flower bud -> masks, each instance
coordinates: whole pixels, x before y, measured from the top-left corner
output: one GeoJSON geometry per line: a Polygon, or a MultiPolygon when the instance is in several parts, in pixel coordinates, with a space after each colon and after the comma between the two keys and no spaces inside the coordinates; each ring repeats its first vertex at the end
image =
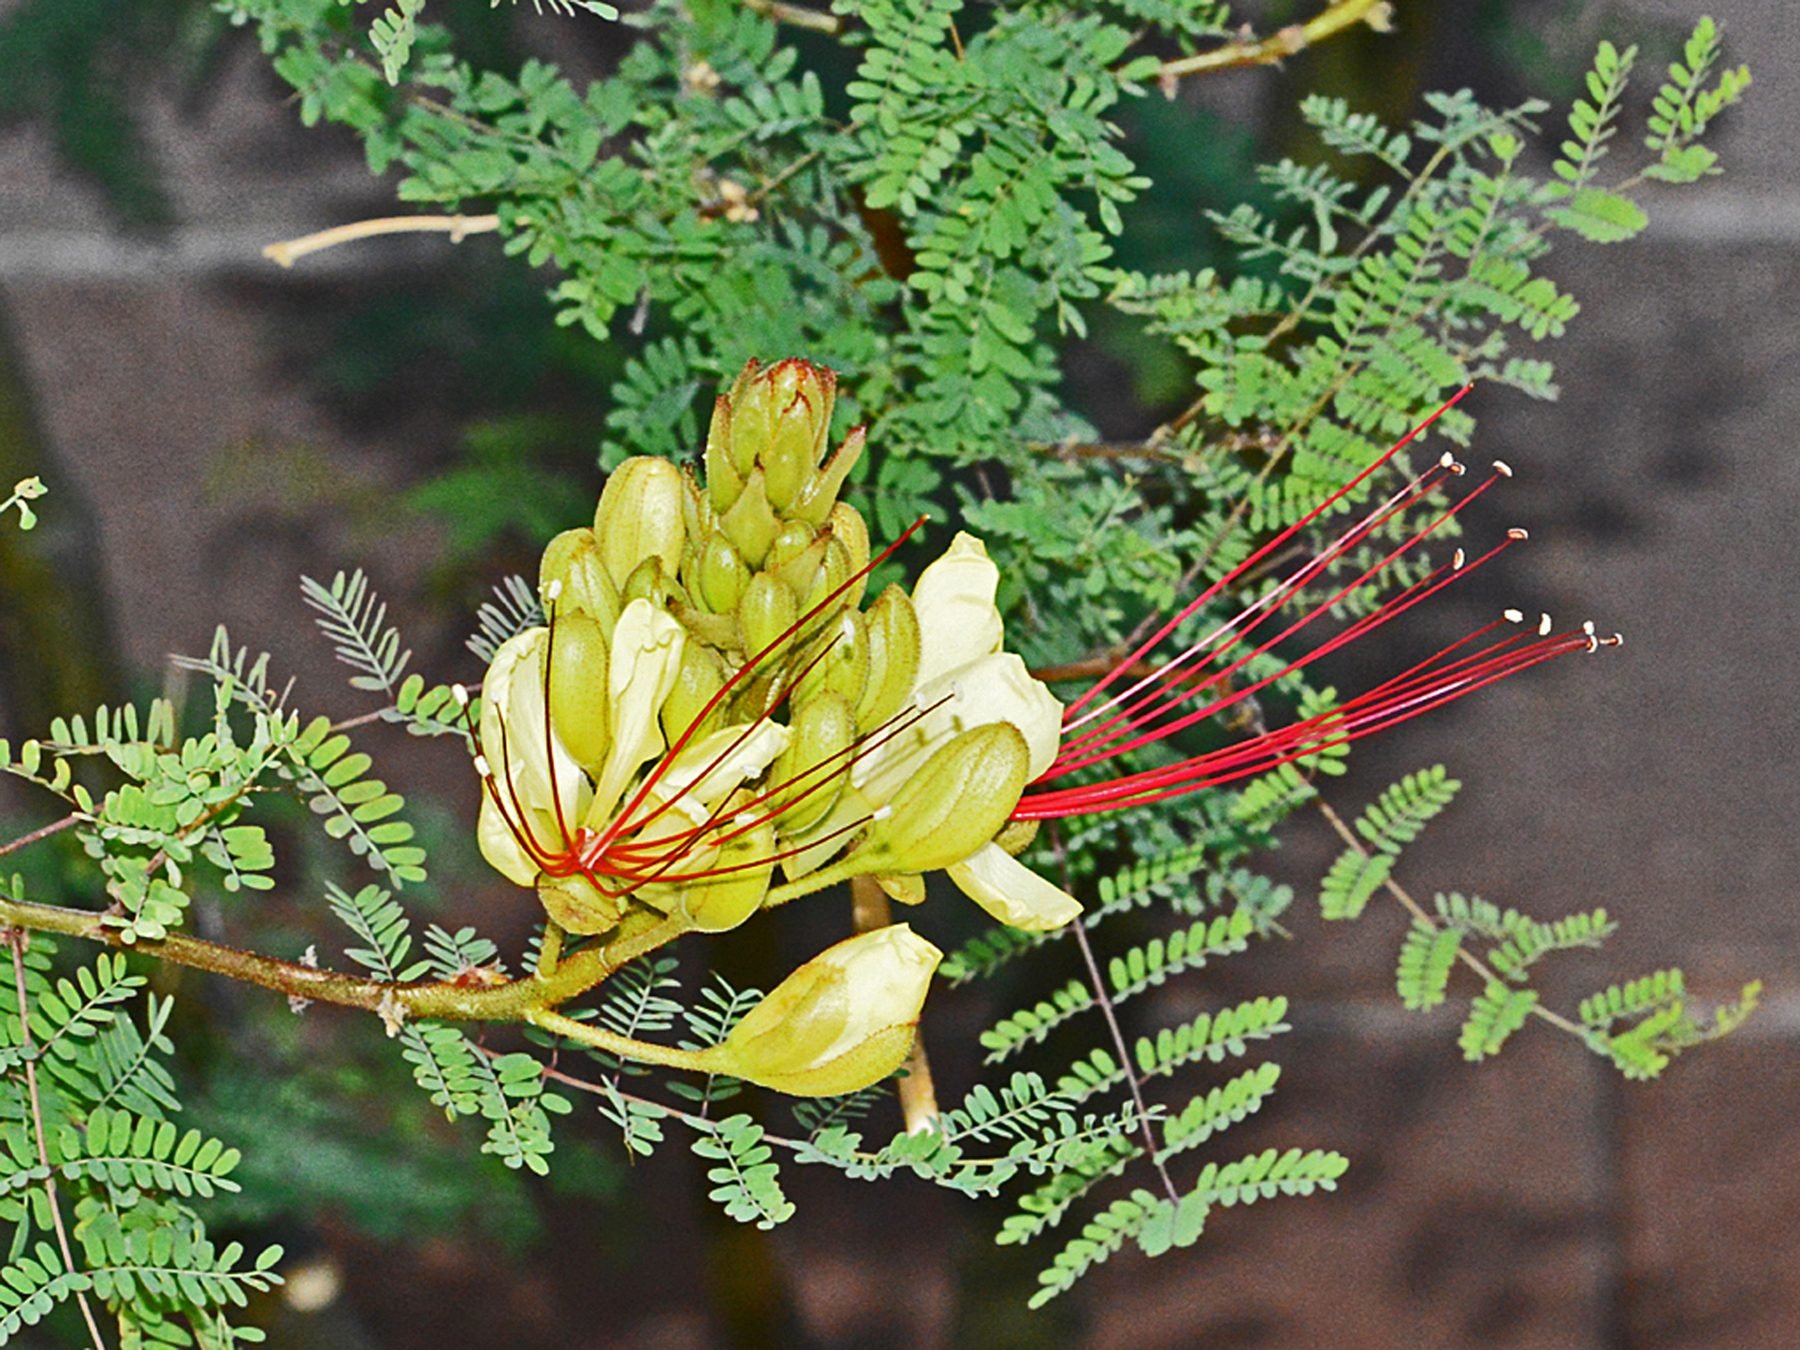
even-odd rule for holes
{"type": "Polygon", "coordinates": [[[750,575],[749,570],[729,540],[721,533],[715,532],[707,537],[701,546],[694,568],[695,575],[690,579],[690,589],[696,601],[709,612],[717,614],[731,614],[736,610],[750,575]]]}
{"type": "Polygon", "coordinates": [[[739,926],[756,913],[767,895],[774,870],[775,830],[772,822],[767,821],[736,834],[719,849],[716,861],[710,864],[717,876],[683,884],[680,906],[694,929],[703,932],[724,932],[739,926]]]}
{"type": "Polygon", "coordinates": [[[773,798],[784,834],[798,834],[826,815],[837,801],[849,772],[848,750],[855,737],[855,726],[848,702],[841,695],[825,692],[798,704],[789,723],[791,736],[787,748],[776,761],[770,778],[773,785],[792,784],[773,798]]]}
{"type": "Polygon", "coordinates": [[[583,768],[594,773],[604,759],[609,744],[607,662],[609,640],[596,620],[576,611],[557,619],[550,632],[549,710],[557,738],[583,768]]]}
{"type": "Polygon", "coordinates": [[[795,521],[784,524],[772,545],[764,565],[765,569],[777,575],[800,601],[807,596],[820,572],[830,539],[804,523],[795,521]]]}
{"type": "Polygon", "coordinates": [[[859,572],[864,573],[845,594],[845,603],[859,609],[867,584],[866,570],[871,562],[871,547],[868,527],[861,513],[847,503],[840,502],[833,506],[827,524],[833,538],[845,549],[846,577],[859,572]]]}
{"type": "Polygon", "coordinates": [[[540,594],[549,605],[548,595],[554,583],[561,582],[555,605],[558,615],[579,612],[594,618],[609,637],[622,605],[617,587],[608,574],[602,560],[597,538],[592,528],[582,527],[559,533],[544,550],[540,565],[540,594]]]}
{"type": "Polygon", "coordinates": [[[853,609],[846,609],[834,621],[829,631],[829,646],[806,670],[797,687],[796,697],[801,703],[826,690],[841,696],[854,708],[862,695],[869,673],[869,641],[864,615],[853,609]]]}
{"type": "Polygon", "coordinates": [[[743,489],[745,474],[738,472],[731,459],[731,440],[732,406],[729,396],[721,395],[716,399],[704,453],[708,498],[715,511],[722,513],[730,507],[743,489]]]}
{"type": "Polygon", "coordinates": [[[861,456],[865,443],[865,428],[857,427],[852,429],[830,460],[810,477],[789,508],[789,514],[815,525],[821,525],[829,518],[845,479],[861,456]]]}
{"type": "MultiPolygon", "coordinates": [[[[681,661],[673,685],[661,707],[660,720],[666,740],[673,745],[690,728],[725,682],[718,657],[699,642],[689,642],[684,645],[681,661]]],[[[716,707],[707,716],[706,724],[695,732],[699,735],[715,728],[723,719],[724,708],[716,707]]]]}
{"type": "MultiPolygon", "coordinates": [[[[746,653],[755,654],[777,642],[796,621],[799,612],[792,593],[769,573],[757,573],[749,582],[738,610],[738,618],[746,653]]],[[[765,663],[780,657],[778,651],[765,658],[765,663]]]]}
{"type": "Polygon", "coordinates": [[[620,589],[645,558],[660,558],[665,575],[673,576],[680,562],[685,541],[683,498],[686,490],[680,472],[671,463],[655,457],[639,456],[628,459],[609,476],[597,507],[594,527],[607,573],[620,589]]]}
{"type": "Polygon", "coordinates": [[[858,853],[878,874],[933,871],[959,863],[990,843],[1009,818],[1029,778],[1030,752],[1022,732],[1008,722],[993,722],[961,733],[935,751],[891,797],[889,814],[872,822],[858,853]]]}
{"type": "Polygon", "coordinates": [[[904,1062],[941,951],[902,924],[885,927],[842,941],[801,966],[748,1012],[720,1045],[708,1052],[718,1071],[796,1096],[832,1096],[859,1090],[883,1079],[904,1062]]]}
{"type": "Polygon", "coordinates": [[[786,511],[813,477],[825,449],[835,395],[835,373],[798,359],[787,359],[762,371],[751,362],[735,383],[731,396],[730,442],[732,467],[747,478],[753,464],[760,464],[766,473],[769,502],[779,511],[786,511]]]}
{"type": "Polygon", "coordinates": [[[869,645],[869,670],[866,683],[855,709],[857,726],[866,733],[891,718],[906,702],[915,687],[921,649],[921,635],[917,617],[909,598],[897,585],[890,585],[865,614],[869,645]]]}
{"type": "Polygon", "coordinates": [[[759,467],[749,473],[743,488],[729,508],[723,511],[720,518],[720,526],[747,564],[753,568],[761,567],[781,527],[781,523],[766,497],[764,475],[759,467]]]}

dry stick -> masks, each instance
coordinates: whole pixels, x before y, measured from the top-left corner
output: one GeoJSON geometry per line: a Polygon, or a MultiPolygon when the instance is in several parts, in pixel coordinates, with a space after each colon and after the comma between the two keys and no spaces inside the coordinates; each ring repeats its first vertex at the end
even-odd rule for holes
{"type": "MultiPolygon", "coordinates": [[[[65,1270],[73,1276],[76,1268],[57,1193],[48,1155],[43,1114],[35,1069],[36,1054],[30,1027],[23,952],[25,936],[23,931],[15,928],[7,934],[11,948],[20,1027],[20,1045],[22,1050],[39,1163],[46,1169],[45,1187],[53,1223],[65,1270]]],[[[77,1290],[75,1297],[89,1331],[95,1350],[105,1350],[105,1343],[84,1292],[77,1290]]]]}
{"type": "Polygon", "coordinates": [[[1363,22],[1380,33],[1391,28],[1392,6],[1385,0],[1338,0],[1308,23],[1284,27],[1266,39],[1235,41],[1207,52],[1163,62],[1157,73],[1166,90],[1184,76],[1232,68],[1276,63],[1316,43],[1363,22]]]}
{"type": "MultiPolygon", "coordinates": [[[[1384,879],[1384,887],[1393,898],[1403,906],[1416,921],[1435,931],[1444,926],[1397,882],[1390,876],[1384,879]]],[[[1341,839],[1365,858],[1370,856],[1369,850],[1325,799],[1321,797],[1315,801],[1321,813],[1341,839]]],[[[1589,1033],[1580,1024],[1535,1002],[1529,1011],[1555,1026],[1587,1042],[1589,1033]]],[[[1487,964],[1459,945],[1456,957],[1483,980],[1484,984],[1505,983],[1487,964]]]]}
{"type": "Polygon", "coordinates": [[[0,857],[51,836],[75,825],[85,818],[79,813],[71,813],[66,816],[10,841],[0,845],[0,857]]]}
{"type": "Polygon", "coordinates": [[[328,229],[266,246],[261,253],[282,267],[289,268],[299,257],[365,238],[392,234],[433,232],[449,234],[451,243],[458,243],[470,235],[498,231],[499,219],[497,213],[477,216],[398,216],[369,219],[328,229]]]}
{"type": "MultiPolygon", "coordinates": [[[[907,1075],[899,1080],[898,1094],[907,1133],[918,1133],[934,1128],[941,1114],[935,1092],[935,1088],[921,1034],[916,1032],[912,1047],[904,1065],[907,1075]]],[[[870,932],[892,924],[891,902],[874,878],[866,875],[852,877],[853,926],[858,933],[870,932]]]]}
{"type": "Polygon", "coordinates": [[[835,36],[843,30],[843,20],[835,15],[778,0],[744,0],[745,7],[774,21],[798,28],[835,36]]]}

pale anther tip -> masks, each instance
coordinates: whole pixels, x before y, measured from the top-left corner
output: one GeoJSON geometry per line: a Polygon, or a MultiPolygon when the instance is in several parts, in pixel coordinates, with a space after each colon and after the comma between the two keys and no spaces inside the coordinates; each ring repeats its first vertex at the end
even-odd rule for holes
{"type": "Polygon", "coordinates": [[[960,700],[964,697],[964,688],[960,681],[952,682],[950,693],[953,699],[960,700]]]}
{"type": "Polygon", "coordinates": [[[1590,619],[1583,622],[1582,627],[1583,632],[1591,638],[1595,635],[1596,629],[1594,622],[1590,619]]]}
{"type": "Polygon", "coordinates": [[[736,814],[733,818],[733,824],[742,827],[750,826],[756,822],[757,818],[753,812],[746,811],[736,814]]]}
{"type": "Polygon", "coordinates": [[[1524,618],[1523,612],[1515,608],[1509,608],[1503,611],[1503,618],[1508,622],[1516,624],[1522,622],[1524,618]]]}
{"type": "Polygon", "coordinates": [[[884,821],[893,815],[893,808],[889,805],[882,805],[872,812],[870,818],[872,822],[877,822],[884,821]]]}
{"type": "Polygon", "coordinates": [[[1529,532],[1523,528],[1513,527],[1507,531],[1508,539],[1521,541],[1529,539],[1529,532]]]}
{"type": "Polygon", "coordinates": [[[546,598],[553,602],[559,598],[563,588],[561,578],[552,580],[546,588],[546,598]]]}
{"type": "Polygon", "coordinates": [[[1598,639],[1591,635],[1586,638],[1586,650],[1589,655],[1596,652],[1601,644],[1598,639]]]}
{"type": "Polygon", "coordinates": [[[1510,466],[1503,460],[1496,459],[1492,462],[1492,466],[1495,471],[1504,477],[1510,478],[1514,476],[1514,472],[1510,466]]]}
{"type": "Polygon", "coordinates": [[[466,707],[470,701],[470,696],[465,686],[460,683],[456,683],[451,686],[452,698],[460,705],[466,707]]]}
{"type": "Polygon", "coordinates": [[[489,776],[490,768],[485,756],[479,754],[474,757],[473,765],[479,776],[484,777],[489,776]]]}
{"type": "Polygon", "coordinates": [[[1606,645],[1617,647],[1623,646],[1624,640],[1622,634],[1618,632],[1614,632],[1609,639],[1604,640],[1606,645]]]}
{"type": "Polygon", "coordinates": [[[1445,451],[1440,457],[1439,462],[1439,467],[1446,469],[1453,469],[1456,463],[1453,453],[1449,451],[1445,451]]]}
{"type": "Polygon", "coordinates": [[[1451,566],[1451,571],[1457,571],[1463,568],[1467,559],[1464,550],[1459,547],[1454,551],[1451,566]]]}
{"type": "Polygon", "coordinates": [[[1538,633],[1540,637],[1549,635],[1554,627],[1553,622],[1549,613],[1543,613],[1540,618],[1538,629],[1538,633]]]}

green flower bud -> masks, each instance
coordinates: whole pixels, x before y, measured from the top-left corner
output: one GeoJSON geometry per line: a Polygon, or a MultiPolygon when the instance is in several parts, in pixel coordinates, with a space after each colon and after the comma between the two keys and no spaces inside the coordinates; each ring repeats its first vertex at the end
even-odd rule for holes
{"type": "MultiPolygon", "coordinates": [[[[868,528],[860,512],[846,503],[839,502],[834,506],[828,519],[828,527],[832,536],[845,550],[847,566],[846,576],[865,570],[871,561],[871,546],[868,528]]],[[[853,608],[859,608],[867,586],[867,578],[865,573],[846,593],[845,602],[853,608]]]]}
{"type": "Polygon", "coordinates": [[[643,598],[659,609],[664,607],[669,593],[669,578],[662,557],[653,555],[644,558],[627,576],[621,587],[621,598],[626,603],[643,598]]]}
{"type": "MultiPolygon", "coordinates": [[[[746,653],[754,655],[781,639],[798,617],[797,604],[791,591],[769,573],[758,573],[750,579],[738,609],[738,619],[746,653]]],[[[765,663],[779,659],[781,652],[778,648],[763,659],[765,663]]]]}
{"type": "Polygon", "coordinates": [[[771,507],[765,493],[763,471],[758,468],[751,471],[735,501],[721,514],[720,527],[750,567],[761,568],[782,524],[771,507]]]}
{"type": "Polygon", "coordinates": [[[801,607],[808,612],[824,606],[851,608],[855,603],[854,596],[859,587],[840,592],[850,577],[849,554],[843,544],[834,538],[825,537],[822,561],[814,571],[810,587],[802,594],[801,607]]]}
{"type": "MultiPolygon", "coordinates": [[[[699,643],[691,642],[685,644],[674,684],[661,707],[660,718],[666,740],[672,745],[692,726],[710,700],[724,685],[725,677],[716,654],[699,643]]],[[[724,708],[715,708],[707,717],[706,724],[697,731],[696,736],[713,729],[723,721],[724,708]]]]}
{"type": "Polygon", "coordinates": [[[849,703],[839,695],[825,692],[798,704],[791,719],[789,744],[775,762],[770,778],[771,785],[789,785],[772,798],[772,805],[780,811],[780,826],[785,835],[799,834],[825,816],[836,803],[848,777],[850,758],[847,752],[855,738],[856,730],[849,703]]]}
{"type": "Polygon", "coordinates": [[[748,1012],[720,1045],[708,1052],[718,1071],[797,1096],[830,1096],[852,1092],[882,1080],[904,1062],[941,951],[902,924],[885,927],[842,941],[800,967],[748,1012]]]}
{"type": "Polygon", "coordinates": [[[751,574],[736,550],[722,533],[714,532],[706,538],[699,551],[690,588],[691,593],[704,609],[716,614],[731,614],[736,610],[751,574]]]}
{"type": "Polygon", "coordinates": [[[786,510],[812,478],[824,452],[835,395],[835,373],[799,359],[789,359],[763,370],[750,363],[734,385],[731,397],[731,462],[739,474],[747,477],[753,464],[760,464],[766,473],[768,498],[778,511],[786,510]]]}
{"type": "Polygon", "coordinates": [[[869,647],[869,670],[865,687],[855,709],[858,729],[869,732],[896,714],[913,692],[920,659],[921,635],[917,617],[909,597],[897,585],[890,585],[866,613],[869,647]]]}
{"type": "Polygon", "coordinates": [[[1008,722],[997,722],[968,729],[938,749],[895,794],[889,805],[892,812],[872,822],[866,839],[856,853],[878,874],[924,872],[945,868],[961,862],[993,840],[1017,804],[1029,776],[1030,752],[1022,733],[1008,722]]]}
{"type": "Polygon", "coordinates": [[[857,427],[852,429],[830,460],[811,476],[788,508],[788,514],[816,525],[822,525],[829,517],[844,482],[863,452],[866,439],[865,428],[857,427]]]}
{"type": "Polygon", "coordinates": [[[744,487],[745,474],[738,471],[731,461],[731,440],[732,406],[729,396],[721,395],[716,399],[704,453],[708,499],[717,513],[727,511],[744,487]]]}
{"type": "MultiPolygon", "coordinates": [[[[714,878],[683,884],[680,905],[693,927],[700,932],[725,932],[742,924],[763,905],[772,879],[776,848],[774,824],[765,822],[738,835],[722,846],[712,867],[720,873],[714,878]]],[[[747,804],[750,793],[742,796],[747,804]]]]}
{"type": "Polygon", "coordinates": [[[866,623],[862,614],[854,609],[845,609],[832,624],[829,635],[830,642],[821,658],[808,667],[797,688],[796,697],[802,703],[826,691],[842,696],[854,708],[861,697],[869,674],[869,642],[866,623]]]}
{"type": "Polygon", "coordinates": [[[646,558],[659,558],[665,574],[673,577],[680,563],[685,541],[684,504],[685,488],[680,471],[665,460],[639,455],[625,461],[609,476],[596,510],[594,527],[607,573],[620,588],[646,558]]]}
{"type": "Polygon", "coordinates": [[[595,772],[604,759],[609,745],[607,668],[609,640],[597,621],[576,611],[556,619],[550,635],[549,710],[556,735],[565,748],[586,771],[595,772]]]}
{"type": "Polygon", "coordinates": [[[559,533],[544,550],[540,565],[540,594],[548,605],[553,583],[561,582],[555,603],[557,614],[583,613],[597,620],[608,637],[622,607],[617,587],[606,571],[595,534],[591,528],[581,527],[559,533]]]}
{"type": "Polygon", "coordinates": [[[807,596],[820,572],[830,540],[805,523],[796,521],[785,525],[777,537],[764,564],[765,569],[776,574],[800,600],[807,596]]]}

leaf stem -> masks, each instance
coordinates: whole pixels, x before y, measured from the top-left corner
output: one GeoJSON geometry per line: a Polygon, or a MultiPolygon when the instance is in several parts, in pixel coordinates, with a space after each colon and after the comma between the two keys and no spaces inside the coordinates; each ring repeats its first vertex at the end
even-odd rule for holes
{"type": "Polygon", "coordinates": [[[0,857],[51,836],[77,824],[84,818],[81,813],[75,812],[0,845],[0,857]]]}
{"type": "MultiPolygon", "coordinates": [[[[77,1272],[60,1204],[47,1148],[45,1124],[35,1068],[37,1055],[31,1030],[24,961],[25,934],[22,929],[12,928],[7,934],[12,960],[26,1082],[32,1117],[33,1131],[39,1162],[46,1172],[44,1184],[53,1225],[65,1270],[72,1276],[77,1272]]],[[[105,1350],[105,1344],[92,1309],[83,1291],[77,1290],[75,1297],[96,1350],[105,1350]]]]}

